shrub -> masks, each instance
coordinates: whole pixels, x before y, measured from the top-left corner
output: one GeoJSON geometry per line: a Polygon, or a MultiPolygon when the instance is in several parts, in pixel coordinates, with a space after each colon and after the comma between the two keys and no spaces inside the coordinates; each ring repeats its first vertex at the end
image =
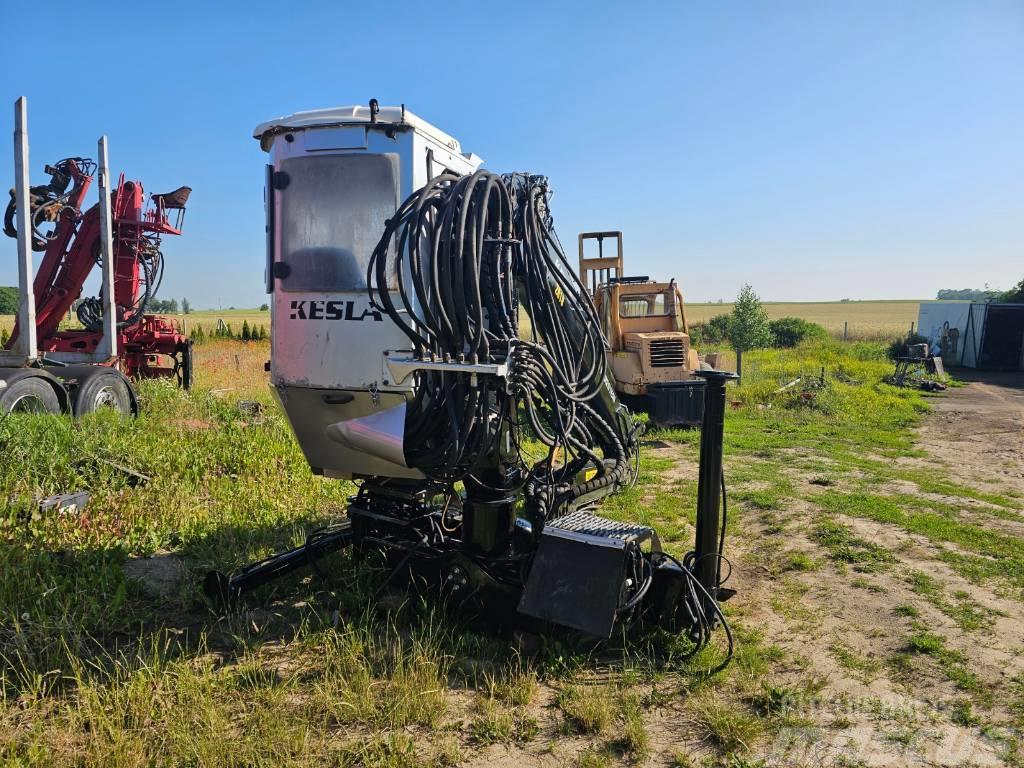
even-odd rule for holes
{"type": "Polygon", "coordinates": [[[721,314],[713,317],[703,323],[695,325],[691,327],[691,337],[695,343],[701,342],[715,344],[726,341],[728,337],[728,333],[730,316],[726,314],[721,314]]]}
{"type": "Polygon", "coordinates": [[[824,327],[815,323],[796,317],[786,317],[770,321],[769,328],[772,338],[772,346],[778,348],[793,348],[805,340],[812,339],[818,340],[827,338],[828,334],[824,327]]]}

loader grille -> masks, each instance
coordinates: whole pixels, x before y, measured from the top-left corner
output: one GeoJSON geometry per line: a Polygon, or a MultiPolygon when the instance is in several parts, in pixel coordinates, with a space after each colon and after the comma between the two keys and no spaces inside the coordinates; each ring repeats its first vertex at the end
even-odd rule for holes
{"type": "Polygon", "coordinates": [[[652,367],[682,367],[686,360],[686,351],[682,339],[663,339],[650,341],[650,357],[652,367]]]}

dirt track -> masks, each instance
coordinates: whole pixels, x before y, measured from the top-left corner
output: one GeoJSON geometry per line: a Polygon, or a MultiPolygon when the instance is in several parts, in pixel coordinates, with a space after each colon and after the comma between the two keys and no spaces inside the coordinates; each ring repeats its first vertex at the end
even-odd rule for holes
{"type": "Polygon", "coordinates": [[[1024,373],[984,373],[957,371],[957,377],[969,383],[965,387],[952,389],[935,399],[932,413],[920,431],[919,445],[933,458],[946,465],[952,478],[974,485],[981,484],[1024,492],[1024,373]]]}
{"type": "MultiPolygon", "coordinates": [[[[941,635],[986,685],[1003,692],[1024,669],[1024,604],[995,585],[974,585],[940,559],[944,550],[955,550],[895,526],[863,519],[845,520],[858,537],[885,544],[899,559],[891,569],[866,575],[826,569],[766,582],[754,576],[750,584],[768,604],[772,594],[799,584],[797,618],[759,604],[751,610],[773,640],[810,665],[791,679],[796,682],[810,673],[826,681],[816,704],[818,711],[809,713],[810,728],[797,729],[759,750],[769,765],[1016,765],[1017,755],[1007,755],[1006,742],[986,735],[983,727],[955,721],[950,712],[966,697],[946,675],[941,661],[917,655],[910,670],[893,667],[893,660],[906,655],[907,639],[916,622],[941,635]],[[923,598],[910,582],[913,574],[930,579],[942,597],[963,596],[995,622],[986,630],[964,631],[936,601],[923,598]],[[860,674],[837,662],[836,644],[849,648],[874,669],[860,674]],[[893,615],[895,605],[915,605],[920,616],[912,621],[893,615]],[[843,754],[855,761],[844,764],[843,754]]],[[[934,478],[988,493],[1024,494],[1024,376],[974,375],[966,386],[947,390],[932,401],[933,409],[919,429],[917,445],[925,455],[900,460],[900,464],[927,469],[934,478]]],[[[879,492],[905,493],[960,507],[964,520],[988,505],[969,499],[926,493],[913,483],[897,482],[879,492]]],[[[807,531],[821,512],[805,501],[794,504],[788,515],[791,527],[807,531]]],[[[1024,536],[1024,519],[1009,521],[984,518],[986,527],[1024,536]]],[[[1005,722],[1006,701],[997,694],[994,708],[979,711],[981,722],[1005,722]]],[[[799,546],[813,552],[816,546],[808,539],[799,546]]]]}

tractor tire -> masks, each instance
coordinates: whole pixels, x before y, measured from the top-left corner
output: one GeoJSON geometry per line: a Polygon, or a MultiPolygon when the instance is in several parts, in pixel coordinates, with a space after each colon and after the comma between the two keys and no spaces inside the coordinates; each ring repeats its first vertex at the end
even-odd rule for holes
{"type": "Polygon", "coordinates": [[[124,416],[133,415],[133,406],[129,385],[123,377],[115,373],[91,376],[84,380],[73,394],[73,416],[78,417],[109,408],[124,416]]]}
{"type": "Polygon", "coordinates": [[[62,412],[60,400],[52,385],[42,378],[35,376],[18,379],[0,390],[0,414],[5,415],[11,413],[58,414],[62,412]]]}

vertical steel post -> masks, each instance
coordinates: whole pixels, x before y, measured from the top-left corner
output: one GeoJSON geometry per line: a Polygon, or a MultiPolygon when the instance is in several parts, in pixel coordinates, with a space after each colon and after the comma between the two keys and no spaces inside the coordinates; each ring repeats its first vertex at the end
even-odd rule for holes
{"type": "Polygon", "coordinates": [[[107,136],[102,136],[98,142],[98,189],[99,193],[101,270],[102,279],[101,294],[104,322],[103,337],[96,351],[101,359],[108,360],[117,357],[117,317],[114,293],[114,273],[112,231],[111,200],[107,136]]]}
{"type": "Polygon", "coordinates": [[[714,617],[714,605],[717,595],[720,564],[718,555],[721,530],[720,510],[723,469],[723,444],[726,383],[738,378],[737,373],[714,370],[694,371],[694,373],[705,380],[704,393],[704,409],[701,433],[698,498],[696,526],[694,571],[699,582],[710,596],[712,604],[705,604],[704,611],[708,617],[714,617]]]}
{"type": "Polygon", "coordinates": [[[15,103],[15,120],[14,143],[17,246],[19,285],[18,337],[12,351],[29,363],[38,357],[35,301],[33,279],[34,272],[31,247],[33,232],[30,207],[29,152],[27,117],[27,99],[23,95],[15,103]]]}

